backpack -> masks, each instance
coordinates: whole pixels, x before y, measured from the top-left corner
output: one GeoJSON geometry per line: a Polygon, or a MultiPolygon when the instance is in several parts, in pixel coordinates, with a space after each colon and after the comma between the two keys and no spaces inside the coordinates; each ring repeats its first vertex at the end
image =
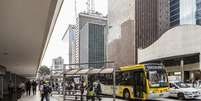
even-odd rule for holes
{"type": "Polygon", "coordinates": [[[51,91],[49,87],[48,86],[44,86],[43,89],[44,94],[49,94],[51,91]]]}

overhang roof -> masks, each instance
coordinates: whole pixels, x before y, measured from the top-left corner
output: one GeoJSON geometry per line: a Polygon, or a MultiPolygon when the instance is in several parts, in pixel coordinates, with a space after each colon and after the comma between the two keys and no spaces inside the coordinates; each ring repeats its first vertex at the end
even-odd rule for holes
{"type": "Polygon", "coordinates": [[[102,69],[93,69],[89,71],[88,74],[95,74],[99,73],[102,69]]]}
{"type": "Polygon", "coordinates": [[[79,75],[83,75],[88,73],[89,71],[89,69],[82,69],[75,74],[79,75]]]}
{"type": "Polygon", "coordinates": [[[101,74],[108,73],[112,73],[114,70],[114,68],[105,68],[101,71],[100,72],[101,74]]]}
{"type": "Polygon", "coordinates": [[[168,58],[178,56],[183,56],[191,54],[196,54],[201,52],[201,26],[197,25],[182,25],[173,28],[164,33],[158,40],[148,47],[144,49],[138,49],[138,62],[141,63],[155,60],[168,58]]]}
{"type": "Polygon", "coordinates": [[[1,0],[0,3],[0,48],[0,65],[7,67],[7,70],[20,75],[27,76],[31,76],[35,75],[43,56],[45,51],[52,32],[57,16],[63,1],[64,0],[1,0]]]}

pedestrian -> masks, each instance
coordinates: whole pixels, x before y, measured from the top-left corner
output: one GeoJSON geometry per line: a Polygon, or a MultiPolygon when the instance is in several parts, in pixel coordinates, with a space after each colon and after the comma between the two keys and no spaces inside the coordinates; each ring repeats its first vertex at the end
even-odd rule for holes
{"type": "Polygon", "coordinates": [[[10,80],[8,84],[8,86],[9,96],[12,97],[14,92],[14,83],[10,80]]]}
{"type": "Polygon", "coordinates": [[[197,83],[198,79],[197,77],[193,82],[193,87],[196,88],[197,87],[197,83]]]}
{"type": "Polygon", "coordinates": [[[36,95],[36,91],[37,85],[36,81],[33,81],[32,84],[32,89],[33,95],[36,95]]]}
{"type": "Polygon", "coordinates": [[[87,91],[87,101],[90,99],[90,100],[95,101],[94,95],[95,97],[95,95],[93,87],[93,82],[89,82],[88,84],[87,91]]]}
{"type": "Polygon", "coordinates": [[[21,88],[21,91],[24,92],[25,92],[25,84],[26,83],[22,82],[19,84],[19,88],[21,88]]]}
{"type": "Polygon", "coordinates": [[[21,98],[21,97],[25,90],[25,86],[24,82],[20,82],[18,86],[17,87],[17,99],[21,98]]]}
{"type": "Polygon", "coordinates": [[[81,101],[83,101],[83,96],[85,87],[84,86],[84,81],[81,81],[80,89],[81,95],[81,101]]]}
{"type": "Polygon", "coordinates": [[[69,80],[66,84],[66,88],[69,96],[70,94],[71,96],[71,91],[73,87],[72,86],[70,81],[69,80]]]}
{"type": "Polygon", "coordinates": [[[56,82],[56,89],[55,89],[58,93],[59,86],[58,82],[56,82]]]}
{"type": "Polygon", "coordinates": [[[50,91],[51,93],[50,87],[47,82],[47,81],[42,84],[44,85],[41,85],[41,90],[40,88],[41,94],[41,101],[44,101],[44,99],[47,101],[49,101],[49,97],[50,91]]]}
{"type": "Polygon", "coordinates": [[[72,94],[74,95],[76,92],[76,85],[74,79],[71,83],[72,89],[72,94]]]}
{"type": "Polygon", "coordinates": [[[41,85],[43,85],[43,82],[45,81],[41,80],[39,82],[39,88],[38,88],[40,91],[41,85]]]}
{"type": "Polygon", "coordinates": [[[55,85],[53,81],[52,84],[52,89],[55,90],[55,85]]]}
{"type": "Polygon", "coordinates": [[[28,81],[26,83],[26,95],[29,96],[30,96],[31,90],[31,83],[32,82],[28,81]]]}
{"type": "Polygon", "coordinates": [[[73,95],[73,87],[74,89],[73,82],[71,80],[68,85],[69,89],[69,95],[73,95]]]}
{"type": "Polygon", "coordinates": [[[102,92],[100,81],[98,80],[96,83],[95,88],[95,92],[94,90],[96,97],[97,95],[98,100],[101,101],[101,97],[100,96],[102,92]]]}

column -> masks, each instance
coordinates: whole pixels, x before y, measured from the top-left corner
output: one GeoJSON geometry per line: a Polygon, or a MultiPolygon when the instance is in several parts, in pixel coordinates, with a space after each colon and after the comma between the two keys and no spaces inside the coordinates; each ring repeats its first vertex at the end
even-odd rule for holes
{"type": "Polygon", "coordinates": [[[180,61],[180,65],[181,77],[181,81],[185,82],[184,81],[184,60],[182,58],[180,61]]]}
{"type": "Polygon", "coordinates": [[[163,61],[161,61],[160,64],[163,65],[163,61]]]}
{"type": "Polygon", "coordinates": [[[201,52],[199,55],[199,69],[201,72],[201,52]]]}
{"type": "Polygon", "coordinates": [[[194,72],[192,70],[190,73],[190,79],[193,80],[194,78],[194,72]]]}

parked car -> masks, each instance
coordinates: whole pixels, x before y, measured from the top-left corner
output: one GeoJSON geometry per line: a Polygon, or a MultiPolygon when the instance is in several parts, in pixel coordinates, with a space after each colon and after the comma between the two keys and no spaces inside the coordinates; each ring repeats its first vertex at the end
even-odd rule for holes
{"type": "Polygon", "coordinates": [[[201,94],[197,88],[194,88],[189,86],[185,83],[177,81],[178,82],[170,82],[170,91],[169,96],[171,97],[175,97],[181,100],[186,99],[195,99],[201,96],[201,94]]]}

